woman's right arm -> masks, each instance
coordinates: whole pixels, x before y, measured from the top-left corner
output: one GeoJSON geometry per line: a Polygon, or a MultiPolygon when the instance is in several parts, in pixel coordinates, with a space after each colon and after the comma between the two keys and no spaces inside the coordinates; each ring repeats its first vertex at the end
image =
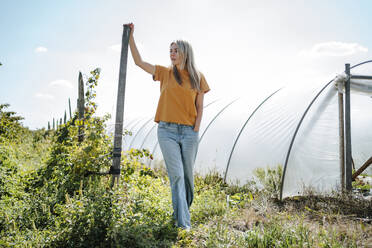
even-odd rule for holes
{"type": "Polygon", "coordinates": [[[133,23],[127,24],[125,24],[130,26],[130,33],[129,44],[132,56],[134,61],[136,65],[143,69],[145,71],[151,74],[151,75],[155,75],[155,66],[147,62],[143,61],[140,55],[136,46],[135,41],[133,36],[134,28],[134,24],[133,23]]]}

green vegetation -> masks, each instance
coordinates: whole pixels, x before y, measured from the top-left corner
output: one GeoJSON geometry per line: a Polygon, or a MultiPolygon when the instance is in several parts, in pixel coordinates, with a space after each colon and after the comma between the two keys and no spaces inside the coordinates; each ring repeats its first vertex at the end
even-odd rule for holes
{"type": "Polygon", "coordinates": [[[226,185],[217,173],[195,177],[195,200],[191,209],[193,229],[189,232],[177,229],[173,226],[169,182],[164,169],[151,169],[142,163],[143,158],[152,158],[147,150],[130,150],[123,153],[121,165],[122,169],[119,186],[110,189],[110,176],[97,175],[96,172],[108,171],[111,164],[112,138],[105,133],[105,123],[109,116],[98,117],[94,115],[97,106],[93,102],[95,94],[93,90],[99,78],[99,70],[94,70],[88,82],[87,105],[88,113],[84,121],[84,141],[78,142],[78,121],[76,115],[65,124],[59,125],[58,130],[43,130],[31,131],[20,124],[21,117],[16,116],[15,112],[6,112],[7,105],[0,105],[1,122],[0,131],[0,247],[364,247],[372,243],[372,226],[370,222],[372,207],[371,202],[366,202],[350,197],[325,198],[312,196],[292,198],[280,203],[277,199],[282,170],[280,166],[274,169],[261,169],[256,171],[256,181],[252,181],[243,186],[233,185],[226,185]]]}
{"type": "MultiPolygon", "coordinates": [[[[356,180],[352,182],[353,189],[354,188],[361,190],[363,192],[369,192],[372,188],[372,186],[369,184],[368,184],[357,178],[356,180]]],[[[364,174],[360,176],[367,177],[370,175],[364,174]]]]}

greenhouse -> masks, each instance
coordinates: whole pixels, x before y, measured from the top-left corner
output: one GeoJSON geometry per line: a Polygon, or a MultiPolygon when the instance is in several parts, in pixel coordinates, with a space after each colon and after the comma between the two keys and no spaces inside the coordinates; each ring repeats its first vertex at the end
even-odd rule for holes
{"type": "MultiPolygon", "coordinates": [[[[246,99],[242,98],[230,99],[218,99],[205,104],[199,140],[199,149],[195,165],[195,172],[205,174],[212,171],[216,171],[224,178],[227,183],[236,183],[243,184],[252,178],[253,172],[256,168],[262,168],[283,166],[283,172],[281,192],[281,198],[303,194],[308,189],[318,193],[330,192],[341,188],[340,150],[339,95],[346,95],[343,86],[347,79],[347,75],[341,75],[330,81],[305,87],[300,83],[296,86],[279,89],[274,89],[272,93],[261,99],[246,99]]],[[[372,155],[372,117],[371,113],[372,105],[372,82],[367,76],[372,76],[372,61],[367,61],[351,67],[351,75],[367,75],[356,79],[350,78],[350,107],[352,160],[356,170],[364,164],[372,155]]],[[[123,144],[123,150],[134,148],[140,149],[147,148],[154,156],[154,161],[147,161],[151,166],[155,166],[163,160],[157,140],[157,125],[153,120],[153,116],[145,117],[132,117],[124,119],[124,128],[133,134],[124,137],[123,144]]],[[[371,173],[371,166],[366,170],[371,173]]]]}

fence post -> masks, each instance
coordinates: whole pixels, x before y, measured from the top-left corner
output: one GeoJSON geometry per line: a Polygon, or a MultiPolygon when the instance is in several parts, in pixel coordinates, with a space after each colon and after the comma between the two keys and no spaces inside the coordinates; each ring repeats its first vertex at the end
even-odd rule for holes
{"type": "Polygon", "coordinates": [[[69,107],[69,111],[70,119],[72,119],[71,106],[70,98],[68,99],[69,107]]]}
{"type": "Polygon", "coordinates": [[[346,168],[345,173],[346,179],[345,177],[346,188],[347,192],[352,190],[352,167],[351,134],[351,123],[350,102],[350,64],[345,64],[345,72],[347,76],[347,80],[345,83],[345,141],[346,145],[345,158],[345,166],[346,168]]]}
{"type": "Polygon", "coordinates": [[[115,127],[114,142],[113,155],[112,176],[111,187],[113,187],[115,183],[119,184],[120,168],[121,155],[122,147],[122,140],[124,112],[125,89],[126,81],[127,65],[128,47],[129,41],[130,29],[128,25],[124,25],[122,40],[120,67],[119,78],[117,100],[116,114],[115,127]]]}
{"type": "Polygon", "coordinates": [[[85,106],[84,97],[84,85],[81,72],[79,72],[78,84],[78,98],[77,102],[78,112],[79,125],[78,134],[78,141],[81,142],[83,141],[84,137],[84,132],[83,127],[84,123],[84,104],[85,106]]]}
{"type": "Polygon", "coordinates": [[[340,169],[340,173],[341,177],[340,180],[342,193],[345,189],[345,153],[344,132],[344,105],[343,88],[344,84],[340,82],[338,84],[338,96],[339,116],[339,149],[340,169]]]}

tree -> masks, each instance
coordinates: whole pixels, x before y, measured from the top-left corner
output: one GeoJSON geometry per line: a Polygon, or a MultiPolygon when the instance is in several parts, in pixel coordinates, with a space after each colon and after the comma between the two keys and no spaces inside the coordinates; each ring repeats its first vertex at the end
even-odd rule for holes
{"type": "Polygon", "coordinates": [[[21,125],[20,120],[22,120],[25,118],[16,115],[16,112],[10,111],[4,111],[11,105],[7,104],[0,104],[0,137],[4,137],[9,139],[17,137],[20,132],[23,128],[22,123],[21,125]]]}

